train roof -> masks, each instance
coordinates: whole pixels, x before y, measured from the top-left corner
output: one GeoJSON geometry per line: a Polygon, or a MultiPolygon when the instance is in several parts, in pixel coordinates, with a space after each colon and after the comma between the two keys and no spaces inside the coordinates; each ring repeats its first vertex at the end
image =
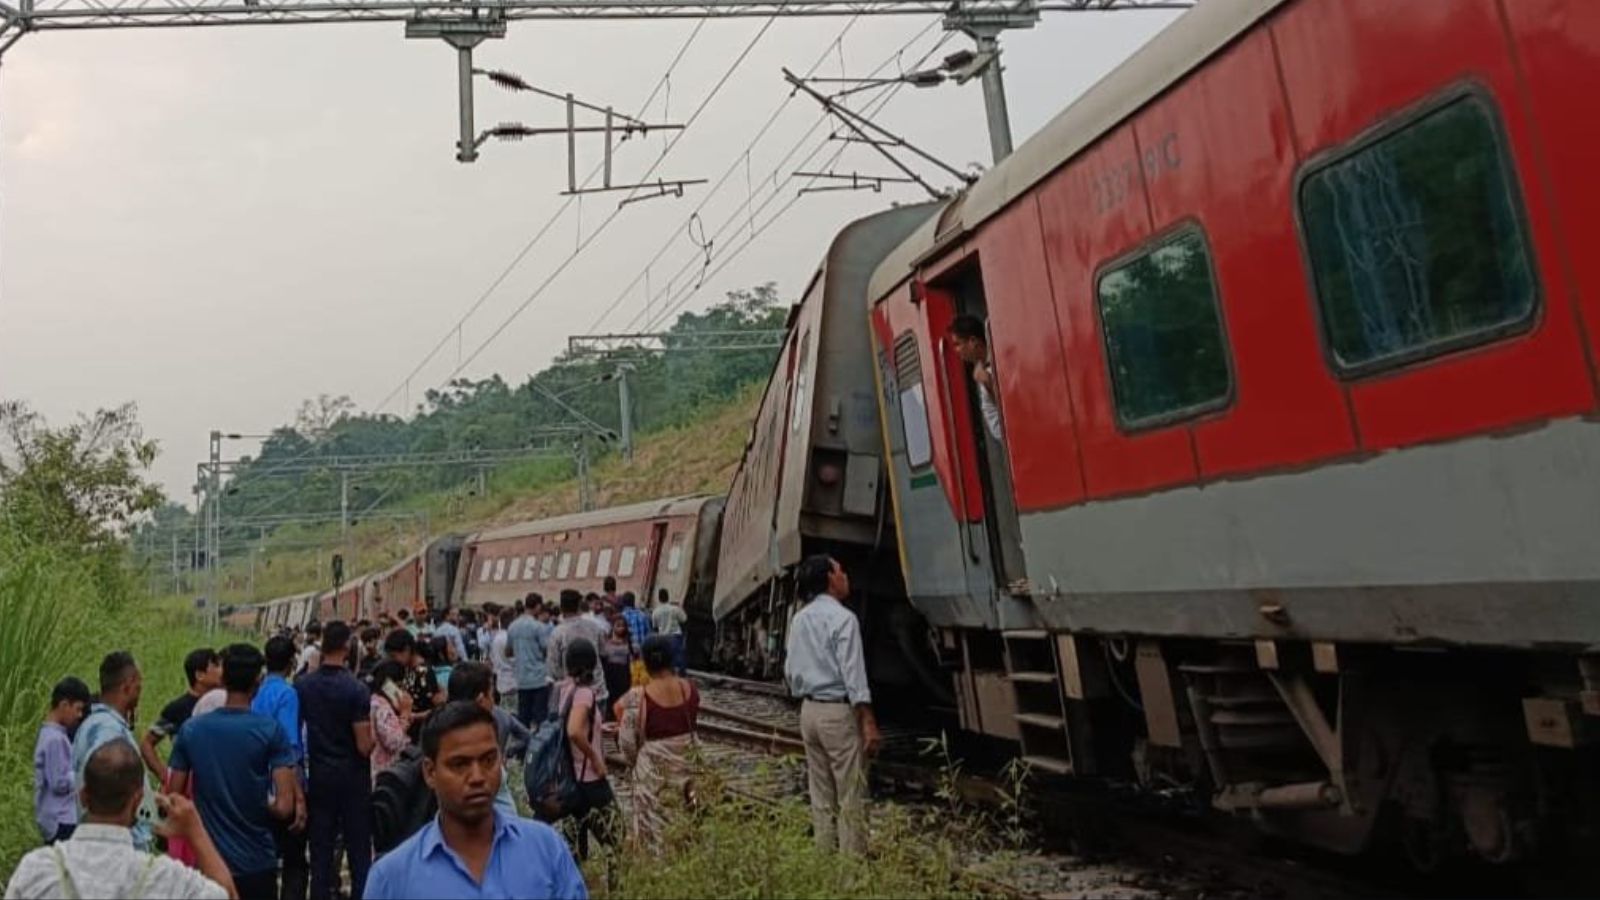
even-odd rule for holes
{"type": "Polygon", "coordinates": [[[919,262],[939,247],[985,222],[1210,58],[1287,0],[1207,0],[1197,3],[1064,109],[1012,153],[946,205],[945,210],[922,225],[880,264],[869,283],[869,302],[877,302],[910,276],[919,262]]]}
{"type": "Polygon", "coordinates": [[[646,519],[674,516],[697,515],[704,504],[721,496],[709,494],[697,494],[649,501],[587,512],[570,514],[516,524],[473,534],[468,540],[475,542],[509,539],[553,532],[605,526],[646,519]]]}

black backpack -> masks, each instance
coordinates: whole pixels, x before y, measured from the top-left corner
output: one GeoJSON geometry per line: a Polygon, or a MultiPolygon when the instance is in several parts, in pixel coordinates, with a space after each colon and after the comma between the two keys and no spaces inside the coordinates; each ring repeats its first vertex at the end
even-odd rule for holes
{"type": "Polygon", "coordinates": [[[379,772],[371,797],[373,850],[380,854],[393,849],[420,829],[437,814],[437,801],[422,775],[422,752],[414,745],[406,748],[393,765],[379,772]]]}

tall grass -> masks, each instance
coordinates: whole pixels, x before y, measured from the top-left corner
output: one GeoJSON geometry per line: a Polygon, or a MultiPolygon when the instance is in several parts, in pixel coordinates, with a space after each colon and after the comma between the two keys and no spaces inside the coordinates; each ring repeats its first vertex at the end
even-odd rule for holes
{"type": "Polygon", "coordinates": [[[68,549],[37,544],[0,521],[0,884],[7,880],[21,855],[40,843],[32,813],[33,774],[32,750],[53,683],[74,674],[96,689],[99,659],[112,650],[131,650],[144,672],[143,721],[150,721],[154,711],[185,688],[181,659],[192,648],[225,643],[228,639],[218,634],[209,642],[182,606],[130,600],[131,591],[104,558],[79,555],[68,549]]]}

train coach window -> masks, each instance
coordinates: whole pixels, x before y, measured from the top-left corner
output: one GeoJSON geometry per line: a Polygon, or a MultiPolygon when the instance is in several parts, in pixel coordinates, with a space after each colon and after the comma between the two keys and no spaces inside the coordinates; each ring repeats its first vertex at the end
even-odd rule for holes
{"type": "Polygon", "coordinates": [[[630,577],[633,573],[637,551],[635,545],[624,545],[620,551],[617,569],[617,577],[630,577]]]}
{"type": "Polygon", "coordinates": [[[522,573],[521,580],[526,581],[533,581],[537,573],[538,558],[537,554],[530,554],[525,559],[522,573]]]}
{"type": "Polygon", "coordinates": [[[571,551],[562,551],[559,557],[556,576],[559,579],[564,580],[568,578],[571,571],[572,555],[571,551]]]}
{"type": "Polygon", "coordinates": [[[576,570],[574,576],[577,579],[584,579],[588,577],[591,564],[591,550],[585,549],[578,553],[576,564],[576,570]]]}
{"type": "Polygon", "coordinates": [[[597,555],[594,575],[598,578],[603,578],[611,574],[611,564],[614,552],[612,547],[605,547],[600,549],[597,555]]]}
{"type": "Polygon", "coordinates": [[[552,576],[554,568],[556,555],[553,551],[544,555],[540,567],[539,576],[540,580],[548,580],[552,576]]]}
{"type": "Polygon", "coordinates": [[[894,355],[900,410],[909,466],[914,469],[922,467],[931,462],[931,439],[919,351],[914,333],[906,331],[894,341],[894,355]]]}
{"type": "Polygon", "coordinates": [[[481,561],[479,580],[481,582],[486,582],[490,579],[492,572],[493,560],[486,558],[481,561]]]}
{"type": "Polygon", "coordinates": [[[1305,175],[1298,192],[1301,222],[1325,335],[1336,366],[1346,374],[1360,374],[1487,341],[1531,324],[1537,299],[1537,285],[1516,186],[1492,108],[1477,96],[1465,96],[1433,108],[1396,129],[1381,133],[1305,175]]]}
{"type": "Polygon", "coordinates": [[[498,581],[504,581],[507,559],[503,557],[495,560],[493,580],[498,581]]]}
{"type": "Polygon", "coordinates": [[[1231,381],[1211,266],[1204,238],[1198,228],[1187,228],[1164,238],[1103,272],[1098,280],[1097,294],[1118,419],[1125,428],[1137,428],[1169,423],[1227,404],[1231,381]]]}
{"type": "Polygon", "coordinates": [[[684,552],[684,546],[685,536],[680,533],[673,536],[667,555],[667,573],[677,573],[681,568],[684,552]]]}

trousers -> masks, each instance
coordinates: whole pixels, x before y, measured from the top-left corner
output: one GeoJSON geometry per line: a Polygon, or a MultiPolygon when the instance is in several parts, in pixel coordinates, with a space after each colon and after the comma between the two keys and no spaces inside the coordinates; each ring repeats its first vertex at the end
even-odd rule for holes
{"type": "Polygon", "coordinates": [[[372,856],[370,794],[371,777],[365,770],[330,774],[319,779],[313,773],[308,790],[308,829],[311,865],[310,894],[312,900],[328,900],[339,883],[335,853],[338,838],[342,836],[351,875],[351,897],[363,896],[372,856]]]}
{"type": "Polygon", "coordinates": [[[247,874],[231,873],[240,900],[277,900],[278,879],[276,870],[269,870],[264,872],[247,874]]]}
{"type": "Polygon", "coordinates": [[[276,822],[274,826],[274,835],[282,872],[279,900],[306,900],[309,871],[307,857],[307,836],[305,831],[296,833],[289,830],[287,822],[276,822]]]}
{"type": "Polygon", "coordinates": [[[551,691],[551,686],[547,685],[539,688],[521,689],[517,690],[517,717],[526,728],[535,729],[546,719],[548,709],[548,701],[551,691]]]}
{"type": "Polygon", "coordinates": [[[808,790],[812,814],[814,839],[818,847],[826,851],[837,850],[863,856],[866,851],[865,805],[866,777],[864,749],[852,707],[845,703],[820,703],[807,700],[801,706],[800,723],[807,764],[808,790]]]}

